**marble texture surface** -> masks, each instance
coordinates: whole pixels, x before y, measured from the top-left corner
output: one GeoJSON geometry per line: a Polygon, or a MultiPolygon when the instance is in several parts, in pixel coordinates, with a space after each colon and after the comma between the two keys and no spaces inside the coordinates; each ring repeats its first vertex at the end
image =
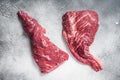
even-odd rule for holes
{"type": "Polygon", "coordinates": [[[120,0],[0,0],[0,80],[120,80],[120,0]],[[95,38],[94,42],[90,48],[93,55],[99,58],[102,62],[103,66],[103,70],[99,72],[94,71],[89,67],[80,63],[77,61],[75,59],[71,54],[66,45],[64,41],[61,32],[62,28],[61,19],[62,15],[67,11],[72,10],[85,10],[83,9],[88,9],[95,10],[99,15],[100,26],[95,38]],[[47,30],[47,34],[46,34],[51,40],[53,42],[59,47],[68,53],[70,56],[69,60],[64,63],[60,67],[48,74],[41,74],[38,67],[34,61],[32,57],[29,40],[25,33],[24,32],[16,14],[18,10],[23,10],[27,12],[36,19],[37,19],[40,24],[47,30]]]}

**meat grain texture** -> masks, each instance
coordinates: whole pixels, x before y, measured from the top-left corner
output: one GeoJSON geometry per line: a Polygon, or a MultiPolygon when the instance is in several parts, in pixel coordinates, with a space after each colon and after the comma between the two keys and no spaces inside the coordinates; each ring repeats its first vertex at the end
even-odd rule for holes
{"type": "Polygon", "coordinates": [[[97,60],[91,53],[90,55],[89,46],[93,43],[95,36],[95,35],[98,29],[99,24],[98,23],[98,15],[95,11],[89,10],[84,10],[82,11],[70,11],[65,13],[62,18],[63,20],[62,24],[63,26],[63,30],[62,32],[64,37],[71,52],[76,59],[84,64],[86,64],[92,67],[95,71],[99,71],[102,70],[102,66],[99,60],[97,60]]]}
{"type": "Polygon", "coordinates": [[[30,39],[32,48],[33,55],[36,62],[40,68],[42,73],[46,73],[50,72],[56,68],[65,61],[68,60],[68,55],[67,53],[63,51],[50,41],[49,38],[44,35],[46,32],[46,30],[33,18],[23,11],[18,11],[18,15],[21,20],[23,24],[24,31],[26,32],[30,39]]]}

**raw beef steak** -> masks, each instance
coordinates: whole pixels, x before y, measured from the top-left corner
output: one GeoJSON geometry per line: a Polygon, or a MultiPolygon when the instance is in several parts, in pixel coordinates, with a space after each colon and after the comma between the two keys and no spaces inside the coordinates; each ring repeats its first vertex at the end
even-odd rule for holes
{"type": "Polygon", "coordinates": [[[81,11],[70,11],[65,13],[62,18],[63,31],[62,32],[64,37],[71,52],[76,59],[84,64],[90,65],[95,71],[103,70],[102,69],[102,67],[99,61],[94,57],[90,54],[89,50],[89,46],[93,43],[96,32],[98,29],[99,24],[98,23],[98,16],[96,12],[89,10],[85,10],[81,11]]]}
{"type": "Polygon", "coordinates": [[[29,37],[31,42],[32,50],[33,55],[36,62],[40,68],[42,73],[47,73],[53,70],[59,66],[61,64],[68,59],[68,55],[67,53],[63,51],[50,41],[49,38],[44,35],[46,32],[44,28],[33,18],[26,13],[22,11],[18,11],[18,15],[22,22],[24,30],[27,34],[29,37]]]}

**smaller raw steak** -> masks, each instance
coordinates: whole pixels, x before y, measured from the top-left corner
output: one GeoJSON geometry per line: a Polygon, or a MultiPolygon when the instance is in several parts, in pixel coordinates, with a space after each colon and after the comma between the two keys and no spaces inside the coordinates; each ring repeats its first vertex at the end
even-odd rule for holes
{"type": "Polygon", "coordinates": [[[50,42],[49,38],[44,35],[46,32],[44,28],[33,18],[26,13],[22,11],[18,11],[18,15],[22,22],[24,27],[23,27],[25,32],[26,32],[30,39],[32,48],[33,55],[36,62],[40,68],[42,73],[47,73],[55,69],[56,68],[62,63],[68,59],[68,54],[63,51],[54,44],[51,42],[50,42]]]}
{"type": "Polygon", "coordinates": [[[98,16],[96,12],[89,10],[85,10],[81,11],[70,11],[65,13],[62,18],[63,20],[62,25],[63,23],[63,30],[62,32],[64,37],[71,52],[76,59],[84,64],[90,65],[95,71],[103,70],[102,69],[102,67],[99,61],[92,56],[89,51],[89,46],[93,43],[96,32],[98,29],[98,16]]]}

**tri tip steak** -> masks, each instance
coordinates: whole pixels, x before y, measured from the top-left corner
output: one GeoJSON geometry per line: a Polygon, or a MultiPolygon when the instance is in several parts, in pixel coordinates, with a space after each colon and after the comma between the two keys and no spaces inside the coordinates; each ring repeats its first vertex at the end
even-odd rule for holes
{"type": "Polygon", "coordinates": [[[33,56],[36,62],[40,68],[42,73],[47,73],[55,69],[56,68],[65,61],[68,60],[68,55],[67,53],[63,51],[50,41],[49,38],[44,35],[46,32],[44,28],[36,21],[38,20],[36,20],[29,15],[23,11],[18,11],[18,15],[22,22],[24,31],[26,32],[30,39],[30,41],[31,43],[33,56]]]}
{"type": "Polygon", "coordinates": [[[102,70],[102,66],[100,62],[94,57],[90,54],[89,50],[89,46],[93,43],[95,35],[98,29],[99,24],[98,23],[98,15],[95,11],[89,10],[84,10],[80,11],[70,11],[65,13],[62,18],[63,31],[62,32],[66,42],[67,42],[67,44],[70,50],[73,55],[78,61],[83,63],[84,64],[90,65],[95,71],[97,71],[102,70]]]}

